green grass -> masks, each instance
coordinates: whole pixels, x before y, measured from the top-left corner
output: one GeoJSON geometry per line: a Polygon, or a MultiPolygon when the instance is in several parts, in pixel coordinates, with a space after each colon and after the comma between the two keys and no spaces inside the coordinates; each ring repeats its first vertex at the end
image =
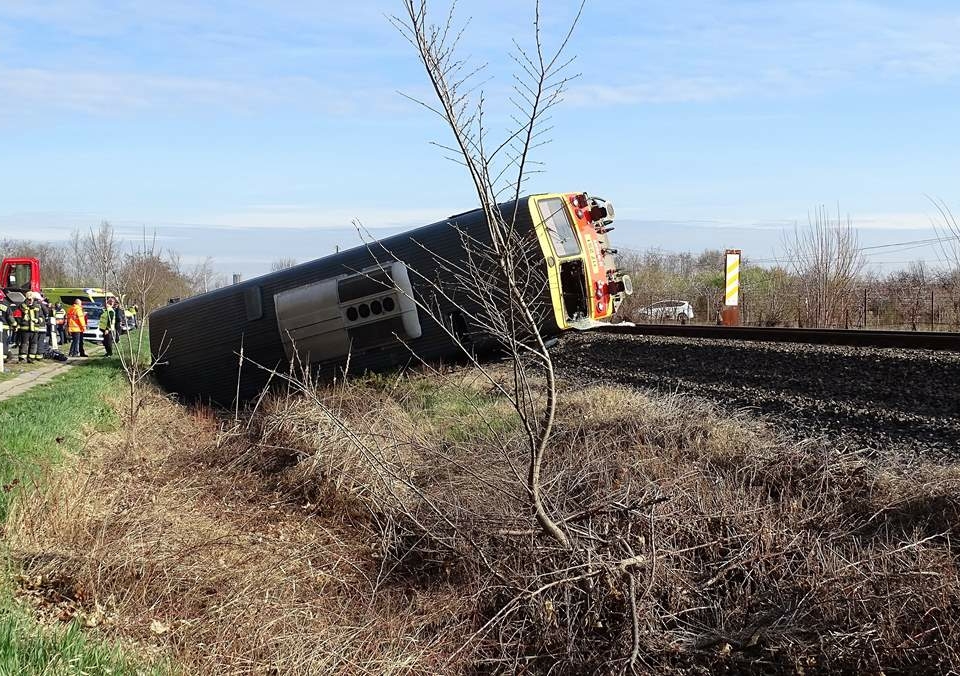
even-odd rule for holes
{"type": "Polygon", "coordinates": [[[87,636],[76,622],[59,627],[44,627],[38,624],[27,611],[19,607],[7,596],[0,603],[0,676],[29,674],[48,676],[107,675],[160,674],[167,673],[168,667],[157,665],[145,667],[129,657],[118,647],[93,640],[87,636]]]}
{"type": "Polygon", "coordinates": [[[416,416],[424,416],[442,429],[444,437],[453,442],[467,442],[479,439],[493,440],[498,434],[509,433],[519,428],[519,419],[514,410],[507,405],[502,396],[471,390],[467,388],[449,385],[440,385],[428,379],[412,381],[404,404],[416,416]]]}
{"type": "MultiPolygon", "coordinates": [[[[5,522],[12,502],[20,492],[43,480],[41,470],[59,461],[66,454],[80,451],[91,433],[116,429],[121,421],[104,397],[112,390],[117,391],[124,385],[118,359],[84,361],[48,383],[0,404],[0,523],[5,522]]],[[[31,614],[17,605],[13,598],[13,565],[7,552],[0,548],[0,556],[5,558],[0,585],[0,676],[19,674],[45,675],[167,673],[168,667],[139,667],[117,647],[90,639],[75,623],[57,628],[44,627],[36,623],[31,614]]]]}
{"type": "Polygon", "coordinates": [[[139,328],[133,330],[122,336],[119,342],[114,346],[115,354],[121,353],[123,358],[126,362],[131,364],[136,363],[142,368],[148,367],[151,362],[151,354],[150,350],[149,337],[146,332],[146,326],[145,324],[139,328]]]}
{"type": "Polygon", "coordinates": [[[0,403],[0,486],[4,487],[0,495],[0,522],[5,521],[11,499],[15,498],[19,488],[37,478],[37,468],[58,460],[66,452],[75,452],[82,448],[86,436],[92,431],[105,431],[116,427],[120,423],[117,415],[102,397],[110,390],[122,387],[122,374],[115,360],[98,360],[83,363],[67,371],[49,383],[35,387],[26,393],[0,403]]]}

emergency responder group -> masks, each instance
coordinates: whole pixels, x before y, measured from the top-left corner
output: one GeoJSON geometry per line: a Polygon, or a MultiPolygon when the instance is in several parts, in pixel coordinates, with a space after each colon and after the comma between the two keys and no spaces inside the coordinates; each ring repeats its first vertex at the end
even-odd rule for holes
{"type": "MultiPolygon", "coordinates": [[[[11,302],[10,298],[0,291],[0,329],[3,335],[3,352],[12,357],[12,348],[18,347],[18,361],[30,363],[43,359],[44,348],[48,349],[55,332],[58,345],[70,344],[69,357],[87,357],[84,347],[84,334],[87,329],[88,317],[82,302],[78,297],[67,309],[59,302],[50,305],[39,292],[27,291],[22,303],[11,302]]],[[[105,356],[112,357],[114,345],[121,333],[123,312],[113,297],[108,297],[99,319],[98,326],[103,337],[105,356]]]]}

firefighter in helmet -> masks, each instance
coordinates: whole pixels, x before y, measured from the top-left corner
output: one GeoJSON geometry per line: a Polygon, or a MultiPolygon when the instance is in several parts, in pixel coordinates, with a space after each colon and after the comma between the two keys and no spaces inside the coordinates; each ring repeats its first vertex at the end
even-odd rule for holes
{"type": "Polygon", "coordinates": [[[22,362],[26,358],[27,363],[41,360],[42,356],[39,351],[39,341],[41,333],[46,333],[47,315],[37,297],[38,293],[28,290],[25,301],[20,306],[21,315],[17,320],[17,327],[21,335],[18,360],[22,362]]]}

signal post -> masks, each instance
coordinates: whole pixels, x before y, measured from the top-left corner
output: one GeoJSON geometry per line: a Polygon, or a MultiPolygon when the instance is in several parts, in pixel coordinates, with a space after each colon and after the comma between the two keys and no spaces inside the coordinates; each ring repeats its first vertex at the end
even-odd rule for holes
{"type": "Polygon", "coordinates": [[[741,250],[728,249],[725,253],[725,277],[724,304],[720,313],[720,323],[725,326],[740,326],[739,297],[739,289],[741,250]]]}

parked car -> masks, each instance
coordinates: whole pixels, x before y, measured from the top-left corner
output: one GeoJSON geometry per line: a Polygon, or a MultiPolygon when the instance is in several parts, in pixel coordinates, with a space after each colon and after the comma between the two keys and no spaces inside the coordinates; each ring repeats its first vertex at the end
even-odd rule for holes
{"type": "Polygon", "coordinates": [[[121,310],[122,318],[122,333],[126,333],[137,328],[137,315],[125,308],[121,310]]]}
{"type": "Polygon", "coordinates": [[[644,319],[661,321],[668,320],[676,320],[683,324],[686,323],[694,318],[694,312],[692,306],[689,302],[680,300],[664,300],[642,308],[637,311],[640,318],[644,319]]]}
{"type": "Polygon", "coordinates": [[[104,311],[103,307],[95,303],[83,303],[82,307],[87,319],[86,328],[84,335],[84,340],[99,343],[103,343],[103,335],[99,327],[99,321],[104,311]]]}

